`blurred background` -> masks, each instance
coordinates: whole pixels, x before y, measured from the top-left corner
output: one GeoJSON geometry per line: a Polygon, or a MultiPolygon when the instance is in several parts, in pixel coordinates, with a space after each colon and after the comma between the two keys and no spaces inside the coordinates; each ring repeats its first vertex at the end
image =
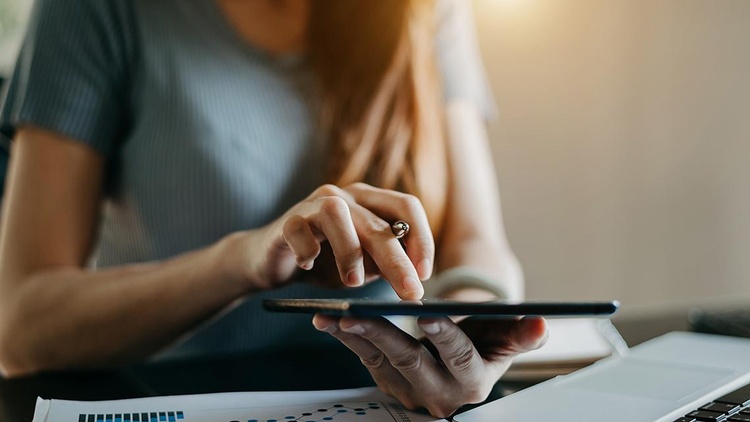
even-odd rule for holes
{"type": "MultiPolygon", "coordinates": [[[[620,299],[623,303],[622,318],[700,305],[750,304],[750,0],[463,0],[473,2],[485,64],[499,108],[499,118],[491,123],[490,136],[500,181],[508,236],[525,269],[528,297],[539,299],[620,299]]],[[[0,74],[7,75],[12,68],[30,0],[0,0],[0,74]]]]}
{"type": "Polygon", "coordinates": [[[23,34],[23,27],[28,18],[32,0],[0,0],[0,78],[7,78],[11,72],[23,34]]]}
{"type": "Polygon", "coordinates": [[[491,124],[490,133],[499,174],[507,229],[511,242],[525,269],[529,298],[577,299],[616,298],[623,302],[622,317],[673,308],[722,303],[750,304],[750,0],[475,0],[474,6],[485,62],[500,109],[500,118],[491,124]]]}

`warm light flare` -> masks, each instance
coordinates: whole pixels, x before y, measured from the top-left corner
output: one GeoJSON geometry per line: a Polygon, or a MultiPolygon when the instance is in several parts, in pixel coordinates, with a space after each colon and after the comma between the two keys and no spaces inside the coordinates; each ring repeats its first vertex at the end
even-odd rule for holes
{"type": "Polygon", "coordinates": [[[536,0],[474,0],[475,4],[476,13],[491,12],[521,13],[527,11],[536,0]]]}

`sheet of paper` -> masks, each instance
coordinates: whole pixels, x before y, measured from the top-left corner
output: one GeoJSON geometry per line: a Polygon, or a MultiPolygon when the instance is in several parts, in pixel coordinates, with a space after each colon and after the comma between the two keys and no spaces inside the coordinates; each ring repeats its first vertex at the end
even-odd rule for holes
{"type": "Polygon", "coordinates": [[[305,422],[309,421],[322,422],[326,421],[341,422],[414,422],[445,421],[424,414],[408,411],[395,400],[384,395],[374,388],[325,391],[228,393],[159,397],[123,400],[91,402],[37,399],[33,422],[270,422],[305,422]]]}

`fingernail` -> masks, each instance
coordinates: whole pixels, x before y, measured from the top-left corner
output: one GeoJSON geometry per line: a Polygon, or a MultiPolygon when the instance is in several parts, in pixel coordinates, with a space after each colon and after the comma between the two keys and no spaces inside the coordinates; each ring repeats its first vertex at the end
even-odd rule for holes
{"type": "Polygon", "coordinates": [[[303,262],[298,262],[298,266],[304,270],[308,270],[312,269],[314,262],[315,261],[307,261],[303,262]]]}
{"type": "Polygon", "coordinates": [[[364,333],[365,332],[364,327],[358,324],[356,324],[346,328],[342,327],[341,329],[346,332],[360,335],[364,333]]]}
{"type": "Polygon", "coordinates": [[[320,331],[321,331],[331,334],[329,333],[333,333],[337,331],[337,327],[334,325],[329,325],[322,327],[319,328],[315,327],[320,331]]]}
{"type": "Polygon", "coordinates": [[[409,296],[416,296],[417,299],[421,298],[424,292],[423,287],[421,282],[416,279],[412,277],[406,277],[403,282],[402,287],[404,293],[409,296]]]}
{"type": "Polygon", "coordinates": [[[527,350],[535,350],[540,348],[547,342],[549,335],[549,331],[545,330],[544,334],[533,339],[528,339],[525,345],[527,350]]]}
{"type": "Polygon", "coordinates": [[[432,265],[431,260],[427,259],[422,259],[417,266],[417,270],[422,280],[426,280],[430,278],[432,273],[432,265]]]}
{"type": "Polygon", "coordinates": [[[545,334],[544,336],[537,338],[537,340],[529,345],[528,350],[535,350],[540,348],[546,343],[547,339],[547,335],[545,334]]]}
{"type": "Polygon", "coordinates": [[[359,275],[359,270],[354,270],[350,272],[349,272],[347,276],[347,282],[349,286],[359,286],[363,284],[363,277],[359,275]]]}
{"type": "Polygon", "coordinates": [[[432,335],[437,334],[440,332],[440,326],[438,322],[431,322],[433,323],[421,324],[420,326],[423,332],[426,334],[432,335]]]}

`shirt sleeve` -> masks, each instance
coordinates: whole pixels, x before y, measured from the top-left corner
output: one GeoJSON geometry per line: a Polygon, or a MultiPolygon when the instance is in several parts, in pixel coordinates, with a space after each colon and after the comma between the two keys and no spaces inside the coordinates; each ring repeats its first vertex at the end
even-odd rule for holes
{"type": "Polygon", "coordinates": [[[12,77],[4,94],[0,114],[0,132],[11,140],[19,126],[26,124],[57,132],[87,145],[109,157],[126,130],[128,123],[130,73],[133,58],[134,40],[132,5],[126,0],[36,0],[22,48],[12,77]]]}
{"type": "Polygon", "coordinates": [[[478,43],[471,0],[438,0],[436,12],[437,23],[436,46],[437,63],[441,78],[444,98],[446,102],[457,100],[469,101],[475,104],[487,120],[495,117],[497,113],[495,101],[484,68],[478,43]]]}

